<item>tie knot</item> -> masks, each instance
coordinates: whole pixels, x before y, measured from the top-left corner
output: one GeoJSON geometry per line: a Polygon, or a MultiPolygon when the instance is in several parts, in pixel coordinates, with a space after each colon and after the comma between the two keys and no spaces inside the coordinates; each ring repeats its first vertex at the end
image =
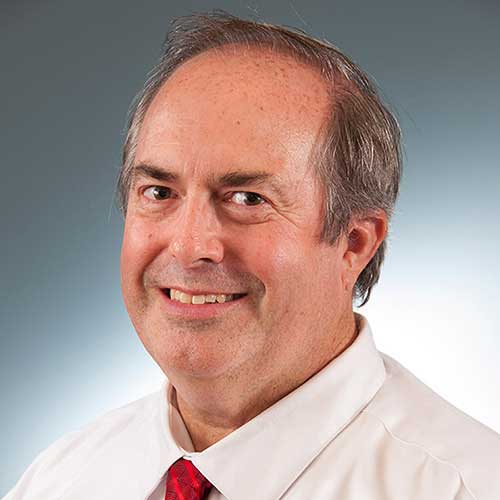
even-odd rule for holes
{"type": "Polygon", "coordinates": [[[165,500],[201,500],[206,499],[210,490],[212,485],[194,465],[191,461],[181,458],[174,463],[168,470],[166,484],[165,500]]]}

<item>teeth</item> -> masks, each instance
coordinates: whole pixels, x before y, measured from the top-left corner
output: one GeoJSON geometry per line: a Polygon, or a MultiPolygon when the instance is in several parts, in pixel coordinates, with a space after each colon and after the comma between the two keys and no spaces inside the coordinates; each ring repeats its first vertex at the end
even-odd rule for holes
{"type": "Polygon", "coordinates": [[[175,289],[170,289],[170,298],[173,300],[179,301],[182,303],[191,304],[218,303],[224,303],[229,301],[234,300],[235,296],[232,294],[224,295],[226,294],[218,294],[196,295],[191,295],[180,291],[175,289]]]}

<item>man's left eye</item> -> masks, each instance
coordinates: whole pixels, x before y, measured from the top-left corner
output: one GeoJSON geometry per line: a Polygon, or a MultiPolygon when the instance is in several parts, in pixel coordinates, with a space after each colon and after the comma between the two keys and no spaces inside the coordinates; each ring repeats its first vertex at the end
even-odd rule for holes
{"type": "Polygon", "coordinates": [[[247,192],[241,191],[243,192],[234,192],[230,198],[236,203],[248,206],[256,206],[261,204],[265,202],[264,198],[262,198],[259,194],[252,192],[247,192]]]}

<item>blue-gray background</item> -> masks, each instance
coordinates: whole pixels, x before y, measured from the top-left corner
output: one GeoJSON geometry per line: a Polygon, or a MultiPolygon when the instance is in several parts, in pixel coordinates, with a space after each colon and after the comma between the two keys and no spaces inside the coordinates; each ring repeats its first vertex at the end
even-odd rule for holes
{"type": "Polygon", "coordinates": [[[370,319],[379,348],[398,359],[433,389],[477,419],[500,432],[500,347],[499,312],[500,174],[499,163],[500,125],[500,4],[494,0],[331,0],[182,2],[115,0],[2,1],[0,5],[1,171],[0,183],[1,257],[0,373],[1,387],[0,438],[3,455],[0,496],[12,486],[37,453],[57,438],[108,410],[156,389],[162,374],[143,349],[129,321],[120,294],[118,260],[123,220],[112,204],[127,108],[159,53],[170,20],[176,16],[217,7],[233,13],[300,27],[339,46],[375,78],[384,96],[396,111],[403,127],[406,166],[401,195],[392,227],[390,251],[381,279],[371,301],[362,311],[370,319]]]}

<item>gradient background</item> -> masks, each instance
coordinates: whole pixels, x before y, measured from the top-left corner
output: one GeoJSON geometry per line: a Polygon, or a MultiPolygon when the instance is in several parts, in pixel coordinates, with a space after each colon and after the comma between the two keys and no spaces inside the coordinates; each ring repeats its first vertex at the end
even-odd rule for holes
{"type": "Polygon", "coordinates": [[[335,43],[373,76],[400,120],[404,133],[405,171],[399,203],[393,220],[389,254],[380,281],[370,302],[362,311],[370,320],[379,349],[396,358],[441,395],[472,416],[500,432],[499,294],[500,192],[499,146],[500,142],[500,5],[494,0],[377,0],[327,0],[182,2],[115,0],[58,1],[2,0],[0,13],[1,95],[1,178],[0,185],[1,255],[0,374],[1,388],[0,439],[4,456],[0,478],[0,495],[6,494],[35,456],[57,438],[109,410],[157,389],[163,376],[137,339],[122,302],[119,284],[119,255],[123,220],[112,202],[127,108],[157,57],[171,18],[215,6],[246,17],[257,15],[267,21],[296,26],[335,43]]]}

